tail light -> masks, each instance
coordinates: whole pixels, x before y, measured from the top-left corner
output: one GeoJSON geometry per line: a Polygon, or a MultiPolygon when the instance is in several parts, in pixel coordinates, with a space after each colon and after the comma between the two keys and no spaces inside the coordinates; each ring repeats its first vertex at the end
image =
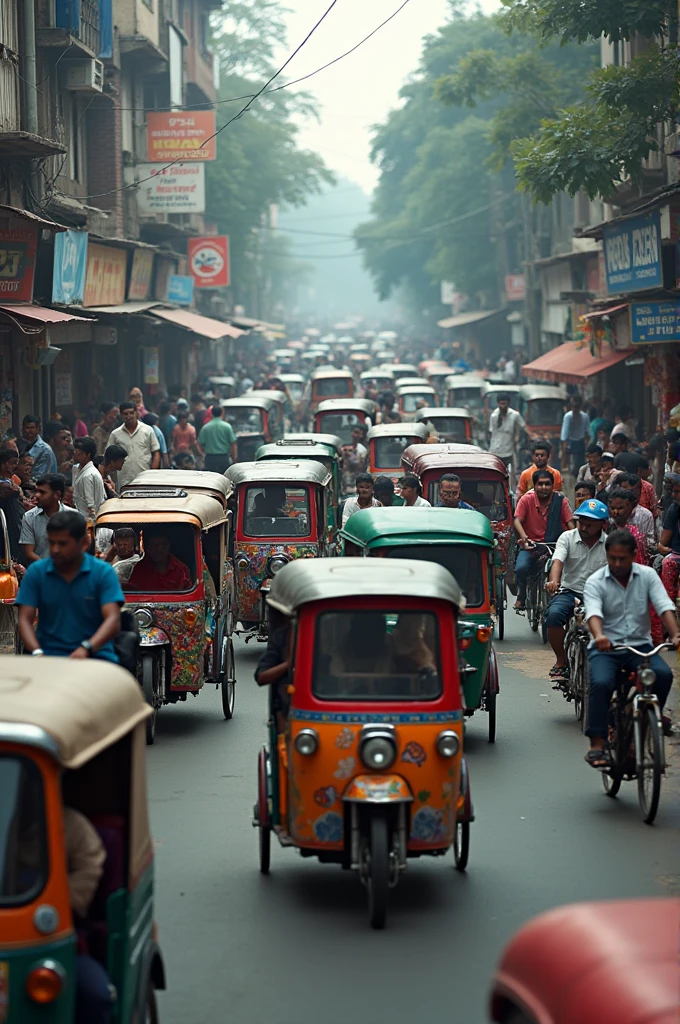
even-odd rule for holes
{"type": "Polygon", "coordinates": [[[490,638],[493,631],[493,627],[489,626],[479,626],[476,631],[476,637],[479,642],[483,643],[487,642],[490,638]]]}
{"type": "Polygon", "coordinates": [[[65,973],[62,966],[53,960],[46,960],[31,970],[26,980],[26,991],[29,998],[34,1002],[40,1004],[48,1004],[54,1002],[60,995],[64,987],[65,973]]]}

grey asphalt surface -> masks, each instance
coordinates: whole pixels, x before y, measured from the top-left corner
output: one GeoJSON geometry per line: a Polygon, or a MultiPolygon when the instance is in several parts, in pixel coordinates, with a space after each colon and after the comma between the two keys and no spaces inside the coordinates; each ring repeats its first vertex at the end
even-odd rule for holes
{"type": "Polygon", "coordinates": [[[480,712],[467,724],[466,743],[475,812],[468,872],[463,876],[454,871],[453,856],[412,861],[392,898],[387,930],[374,933],[368,925],[364,890],[355,875],[272,844],[272,875],[259,875],[256,834],[251,825],[257,752],[265,737],[266,697],[252,679],[261,648],[237,642],[238,691],[235,717],[229,724],[222,719],[219,695],[212,687],[184,704],[166,708],[159,717],[156,745],[149,750],[149,786],[156,853],[156,915],[169,986],[159,1000],[161,1024],[344,1024],[353,1019],[403,1024],[444,1018],[450,1024],[485,1024],[489,983],[502,946],[524,921],[547,908],[574,901],[677,893],[679,788],[676,769],[668,780],[656,825],[646,827],[640,819],[635,785],[625,783],[617,801],[605,797],[599,775],[582,761],[586,746],[570,707],[545,678],[553,658],[523,620],[509,612],[508,639],[498,645],[501,675],[496,745],[486,743],[486,716],[480,712]]]}

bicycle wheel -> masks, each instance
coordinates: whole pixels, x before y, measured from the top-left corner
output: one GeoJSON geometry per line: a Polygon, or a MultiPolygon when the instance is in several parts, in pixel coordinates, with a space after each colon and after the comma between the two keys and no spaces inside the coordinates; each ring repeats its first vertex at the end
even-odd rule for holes
{"type": "Polygon", "coordinates": [[[647,706],[640,718],[638,725],[640,732],[640,749],[643,763],[637,765],[638,799],[645,823],[652,824],[657,814],[661,788],[661,778],[663,770],[662,743],[659,724],[654,706],[647,706]]]}
{"type": "Polygon", "coordinates": [[[613,798],[617,796],[622,782],[626,757],[632,735],[632,729],[627,729],[622,721],[618,707],[615,714],[611,714],[609,753],[612,765],[609,771],[602,771],[601,775],[604,789],[606,794],[613,798]]]}
{"type": "Polygon", "coordinates": [[[527,588],[527,613],[531,630],[537,633],[539,622],[539,615],[537,587],[535,579],[530,579],[527,588]]]}
{"type": "Polygon", "coordinates": [[[583,684],[585,667],[584,664],[584,653],[580,643],[573,643],[572,656],[570,664],[570,684],[574,707],[574,711],[577,721],[583,723],[584,699],[584,693],[583,684]]]}

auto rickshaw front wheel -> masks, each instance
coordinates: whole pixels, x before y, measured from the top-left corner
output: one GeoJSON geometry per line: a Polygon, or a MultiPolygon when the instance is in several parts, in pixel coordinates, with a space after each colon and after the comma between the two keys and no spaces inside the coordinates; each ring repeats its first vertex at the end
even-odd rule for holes
{"type": "Polygon", "coordinates": [[[147,991],[146,1005],[145,1009],[144,1024],[158,1024],[159,1019],[158,1015],[157,1004],[153,982],[149,980],[147,991]]]}
{"type": "Polygon", "coordinates": [[[366,881],[368,892],[370,926],[375,929],[384,929],[386,921],[389,886],[390,864],[388,823],[385,814],[377,810],[370,816],[369,837],[369,844],[366,851],[367,863],[366,881]]]}
{"type": "Polygon", "coordinates": [[[155,741],[160,668],[159,659],[153,653],[142,654],[140,675],[142,689],[145,700],[152,710],[152,715],[146,720],[146,745],[152,745],[155,741]]]}
{"type": "Polygon", "coordinates": [[[466,821],[457,821],[455,827],[453,848],[455,864],[456,869],[461,872],[465,871],[468,863],[469,855],[470,833],[470,823],[466,821]]]}
{"type": "Polygon", "coordinates": [[[225,720],[229,721],[233,718],[235,706],[235,686],[236,682],[235,659],[233,641],[230,636],[223,641],[223,648],[220,681],[222,708],[225,720]]]}

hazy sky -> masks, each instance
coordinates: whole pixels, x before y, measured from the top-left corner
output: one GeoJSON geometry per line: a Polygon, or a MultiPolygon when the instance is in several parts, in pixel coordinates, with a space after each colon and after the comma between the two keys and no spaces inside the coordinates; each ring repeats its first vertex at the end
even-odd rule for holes
{"type": "MultiPolygon", "coordinates": [[[[383,120],[390,109],[397,105],[399,88],[418,63],[423,38],[445,23],[449,7],[448,0],[409,0],[405,8],[387,25],[353,54],[302,85],[319,103],[320,122],[305,120],[300,137],[301,146],[319,151],[328,166],[356,182],[370,192],[378,179],[377,171],[370,162],[371,125],[383,120]]],[[[403,0],[339,0],[335,7],[285,72],[290,79],[302,76],[349,49],[398,8],[403,0]]],[[[295,48],[329,5],[330,0],[287,0],[288,43],[283,58],[295,48]]],[[[481,0],[481,8],[489,11],[498,7],[497,0],[481,0]]]]}

